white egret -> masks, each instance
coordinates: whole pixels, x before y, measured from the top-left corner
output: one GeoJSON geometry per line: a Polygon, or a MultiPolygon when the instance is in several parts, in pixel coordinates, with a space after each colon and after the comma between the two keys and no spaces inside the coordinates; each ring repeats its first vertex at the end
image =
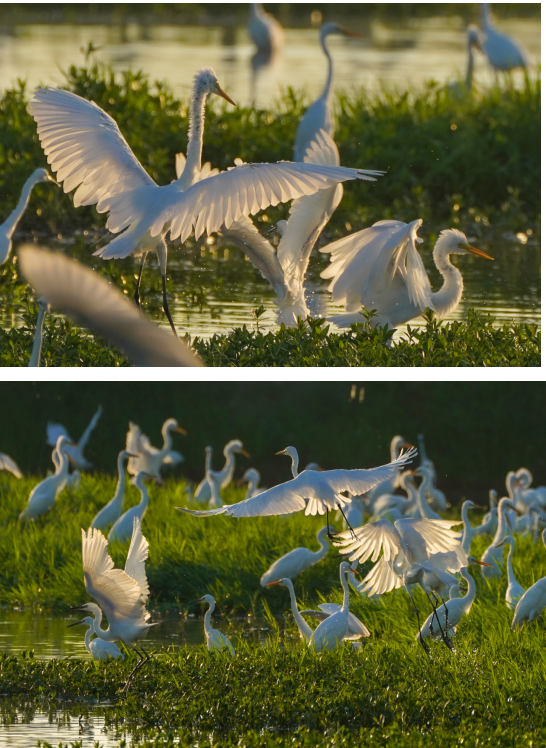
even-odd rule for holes
{"type": "Polygon", "coordinates": [[[347,574],[351,569],[350,564],[343,560],[340,565],[340,578],[344,592],[343,604],[339,610],[322,621],[314,631],[308,643],[309,647],[319,651],[336,649],[347,635],[349,627],[349,587],[347,579],[347,574]]]}
{"type": "Polygon", "coordinates": [[[199,72],[195,78],[190,105],[190,124],[186,165],[181,178],[165,186],[158,186],[145,171],[132,152],[114,120],[96,105],[70,92],[56,89],[37,89],[28,108],[37,123],[39,138],[53,170],[67,193],[77,187],[74,197],[75,206],[96,204],[98,212],[108,212],[107,230],[118,236],[95,253],[106,260],[155,251],[159,254],[163,285],[163,302],[171,327],[176,334],[168,308],[166,293],[166,236],[184,243],[193,230],[197,239],[205,232],[209,234],[272,205],[298,198],[352,179],[367,179],[374,174],[357,169],[285,162],[274,164],[244,164],[238,159],[235,167],[214,176],[194,182],[200,173],[204,123],[204,109],[207,96],[214,93],[233,103],[221,88],[213,71],[209,69],[199,72]]]}
{"type": "Polygon", "coordinates": [[[49,311],[49,305],[48,300],[44,297],[40,297],[36,299],[38,307],[38,312],[32,350],[29,362],[28,367],[40,367],[41,363],[41,358],[43,338],[43,327],[45,316],[49,311]]]}
{"type": "Polygon", "coordinates": [[[271,582],[287,577],[292,579],[324,558],[328,552],[329,544],[326,536],[329,531],[328,525],[318,531],[316,538],[320,546],[319,551],[312,551],[305,547],[298,547],[276,560],[272,565],[262,576],[260,580],[261,587],[264,587],[271,582]]]}
{"type": "MultiPolygon", "coordinates": [[[[75,470],[71,473],[68,473],[66,479],[66,483],[65,485],[67,488],[76,489],[80,486],[81,480],[81,474],[79,470],[75,470]]],[[[51,457],[55,470],[60,466],[61,457],[60,456],[56,446],[55,447],[52,452],[51,457]]],[[[48,471],[48,477],[52,474],[48,471]]],[[[70,462],[70,455],[69,460],[70,462]]]]}
{"type": "Polygon", "coordinates": [[[324,88],[321,95],[307,110],[300,121],[297,131],[294,149],[294,161],[303,161],[306,152],[312,142],[321,130],[332,136],[334,131],[334,123],[332,107],[333,91],[333,63],[331,55],[326,44],[326,37],[335,34],[339,34],[349,37],[363,38],[361,34],[341,28],[337,23],[327,23],[322,26],[319,33],[320,44],[327,59],[328,71],[324,88]]]}
{"type": "Polygon", "coordinates": [[[489,3],[481,3],[482,25],[481,48],[495,72],[501,71],[508,72],[516,68],[527,68],[529,61],[526,53],[520,45],[508,35],[504,34],[496,29],[492,22],[489,7],[489,3]]]}
{"type": "Polygon", "coordinates": [[[264,488],[259,488],[259,484],[261,476],[258,470],[254,468],[248,468],[237,484],[239,486],[246,482],[247,483],[247,487],[245,495],[245,499],[250,498],[264,491],[264,488]]]}
{"type": "Polygon", "coordinates": [[[440,515],[432,509],[427,500],[427,490],[432,489],[432,479],[431,472],[426,466],[419,466],[413,473],[423,478],[417,492],[417,503],[421,517],[436,520],[443,519],[440,515]]]}
{"type": "Polygon", "coordinates": [[[513,610],[526,590],[517,582],[513,569],[513,557],[515,541],[513,536],[508,535],[498,545],[499,548],[506,544],[509,546],[509,551],[506,564],[507,568],[508,586],[505,595],[506,605],[513,610]]]}
{"type": "Polygon", "coordinates": [[[515,508],[509,498],[503,498],[499,501],[498,508],[498,523],[496,533],[490,546],[484,552],[481,558],[482,562],[486,562],[491,565],[490,568],[481,568],[482,575],[487,578],[497,578],[502,576],[503,562],[503,554],[504,550],[500,545],[507,535],[512,534],[507,515],[507,511],[515,508]]]}
{"type": "Polygon", "coordinates": [[[188,347],[184,342],[174,339],[144,317],[125,296],[111,286],[106,280],[90,269],[57,253],[49,252],[30,244],[20,248],[18,252],[21,269],[28,282],[54,306],[80,325],[91,330],[97,335],[103,337],[122,350],[136,366],[159,367],[202,366],[200,359],[188,347]]]}
{"type": "Polygon", "coordinates": [[[532,488],[533,477],[530,471],[526,468],[521,468],[515,473],[519,481],[521,500],[527,505],[535,504],[546,508],[546,486],[540,486],[532,488]]]}
{"type": "Polygon", "coordinates": [[[125,496],[126,482],[126,476],[125,461],[133,456],[130,452],[123,450],[119,452],[117,460],[118,480],[114,496],[96,515],[89,526],[103,531],[109,526],[113,524],[121,515],[125,496]]]}
{"type": "Polygon", "coordinates": [[[527,513],[519,517],[518,518],[515,523],[515,532],[519,534],[526,535],[533,534],[533,542],[535,541],[538,534],[538,530],[544,528],[546,525],[546,514],[540,506],[530,506],[527,513]]]}
{"type": "MultiPolygon", "coordinates": [[[[223,450],[225,461],[224,467],[219,471],[212,471],[212,462],[211,464],[213,450],[209,445],[206,449],[205,471],[209,470],[213,474],[221,488],[225,488],[232,482],[235,469],[235,454],[241,454],[246,457],[251,456],[244,448],[242,441],[237,438],[228,442],[225,446],[223,450]]],[[[205,503],[209,501],[211,497],[210,487],[205,474],[205,477],[198,486],[194,494],[194,500],[200,503],[205,503]]]]}
{"type": "Polygon", "coordinates": [[[32,190],[36,184],[43,182],[52,182],[58,186],[56,181],[44,168],[37,168],[24,184],[18,204],[4,223],[0,225],[0,265],[4,264],[8,259],[12,248],[12,237],[25,211],[29,201],[32,190]]]}
{"type": "Polygon", "coordinates": [[[472,24],[467,27],[466,34],[467,62],[467,66],[464,81],[458,80],[447,85],[447,92],[456,98],[460,98],[471,91],[473,86],[473,80],[475,61],[475,50],[481,50],[481,41],[480,43],[481,34],[480,30],[476,25],[472,24]]]}
{"type": "Polygon", "coordinates": [[[250,3],[249,6],[248,32],[259,53],[264,56],[272,56],[281,49],[284,43],[284,33],[281,24],[270,14],[264,11],[261,3],[250,3]]]}
{"type": "Polygon", "coordinates": [[[22,473],[20,469],[16,463],[11,457],[4,453],[0,453],[0,470],[5,470],[12,473],[16,478],[22,478],[22,473]]]}
{"type": "Polygon", "coordinates": [[[421,516],[418,503],[418,490],[412,481],[416,471],[411,470],[402,472],[399,483],[399,488],[405,491],[407,495],[406,497],[399,494],[392,494],[388,493],[378,496],[373,502],[373,511],[374,509],[373,521],[384,518],[389,519],[389,514],[399,520],[404,517],[413,518],[417,518],[421,516]]]}
{"type": "Polygon", "coordinates": [[[89,616],[79,621],[68,625],[67,628],[82,625],[88,626],[85,636],[85,645],[87,650],[95,661],[99,660],[118,659],[125,659],[125,657],[114,642],[110,641],[104,641],[98,637],[92,640],[91,638],[94,632],[94,618],[89,616]]]}
{"type": "Polygon", "coordinates": [[[424,434],[418,434],[418,440],[420,460],[420,465],[428,469],[430,474],[431,484],[427,487],[426,492],[427,500],[436,511],[446,511],[447,507],[447,501],[444,493],[436,488],[437,476],[436,470],[433,461],[428,458],[425,448],[424,434]]]}
{"type": "Polygon", "coordinates": [[[206,640],[206,646],[209,651],[219,651],[227,649],[232,656],[235,654],[234,649],[229,639],[217,629],[212,628],[211,623],[211,617],[216,605],[213,596],[206,594],[201,598],[187,604],[190,605],[201,603],[207,603],[209,606],[205,614],[204,621],[204,625],[206,640]]]}
{"type": "Polygon", "coordinates": [[[490,256],[470,246],[465,235],[457,229],[448,229],[441,232],[433,251],[433,260],[444,281],[440,291],[433,292],[424,266],[415,244],[421,241],[416,235],[423,221],[419,219],[409,224],[393,220],[380,221],[372,226],[321,248],[320,252],[330,254],[330,266],[321,273],[321,277],[333,279],[328,288],[335,304],[345,303],[347,313],[331,317],[330,321],[340,326],[348,326],[355,322],[362,322],[361,309],[376,310],[377,314],[371,321],[371,325],[395,328],[419,316],[429,307],[439,319],[443,319],[459,305],[463,291],[463,279],[461,273],[450,261],[451,254],[474,255],[492,260],[490,256]]]}
{"type": "Polygon", "coordinates": [[[140,666],[150,658],[144,650],[139,648],[136,642],[146,637],[149,629],[158,623],[149,623],[150,615],[146,609],[146,605],[149,595],[149,588],[146,575],[145,563],[148,556],[148,542],[142,533],[140,520],[135,516],[132,537],[124,569],[114,569],[114,564],[107,550],[108,542],[100,530],[90,528],[87,532],[82,529],[82,558],[85,586],[88,593],[99,604],[89,603],[70,609],[90,612],[94,617],[94,632],[101,640],[110,642],[121,641],[139,655],[139,662],[129,677],[126,688],[140,666]],[[101,628],[103,610],[108,619],[109,627],[105,630],[101,628]]]}
{"type": "Polygon", "coordinates": [[[172,432],[176,432],[187,436],[187,431],[180,427],[176,419],[170,418],[163,423],[161,433],[163,440],[163,446],[159,449],[151,445],[149,438],[143,433],[138,425],[132,422],[129,423],[129,430],[126,436],[126,450],[137,457],[130,457],[128,464],[128,472],[132,475],[136,475],[141,472],[145,472],[154,477],[157,482],[161,482],[161,470],[164,465],[174,466],[181,463],[184,459],[180,453],[172,449],[172,432]]]}
{"type": "Polygon", "coordinates": [[[344,509],[346,527],[356,527],[362,525],[364,521],[364,510],[363,499],[359,497],[353,497],[350,503],[344,509]]]}
{"type": "Polygon", "coordinates": [[[233,504],[206,511],[191,510],[185,507],[178,507],[179,510],[197,516],[213,516],[223,514],[236,517],[268,516],[282,514],[287,514],[305,509],[305,515],[326,514],[327,525],[329,511],[337,509],[343,511],[342,507],[350,501],[342,492],[354,495],[366,492],[380,481],[388,479],[405,465],[407,461],[413,459],[416,450],[410,450],[388,465],[367,470],[340,470],[318,471],[305,470],[297,475],[297,451],[291,446],[282,452],[292,455],[292,472],[298,476],[289,481],[281,484],[267,490],[255,497],[233,504]]]}
{"type": "Polygon", "coordinates": [[[466,554],[470,553],[472,541],[480,532],[481,526],[473,527],[470,523],[468,513],[470,509],[480,509],[474,502],[467,500],[462,504],[461,517],[464,526],[461,544],[463,549],[466,554]]]}
{"type": "Polygon", "coordinates": [[[479,528],[479,534],[488,534],[493,536],[496,534],[498,522],[498,495],[496,490],[492,489],[489,492],[489,512],[486,513],[479,528]]]}
{"type": "MultiPolygon", "coordinates": [[[[540,617],[546,607],[546,577],[543,577],[533,584],[521,597],[516,607],[513,620],[511,626],[512,629],[521,628],[524,623],[528,623],[540,617]]],[[[546,547],[546,529],[542,534],[542,539],[546,547]]]]}
{"type": "Polygon", "coordinates": [[[19,516],[19,520],[28,519],[33,519],[49,511],[53,505],[57,496],[65,486],[67,481],[69,460],[67,452],[67,447],[72,445],[68,438],[64,435],[60,435],[57,442],[57,452],[59,456],[59,461],[54,474],[46,478],[34,487],[29,497],[27,505],[19,516]]]}
{"type": "Polygon", "coordinates": [[[220,493],[221,487],[221,482],[217,473],[213,472],[210,468],[206,470],[205,476],[210,490],[210,498],[208,502],[209,509],[216,508],[222,506],[222,502],[220,493]]]}
{"type": "Polygon", "coordinates": [[[140,527],[144,515],[148,507],[149,501],[149,495],[147,487],[144,483],[144,479],[148,477],[153,477],[144,472],[140,472],[136,477],[135,484],[139,490],[141,495],[141,499],[139,503],[129,509],[116,520],[111,529],[108,536],[108,542],[127,542],[134,534],[134,528],[137,519],[140,527]]]}
{"type": "Polygon", "coordinates": [[[291,609],[301,638],[306,642],[308,642],[313,634],[313,630],[305,620],[298,608],[292,580],[289,578],[283,578],[279,580],[267,583],[267,586],[280,585],[285,587],[289,590],[291,603],[291,609]]]}
{"type": "MultiPolygon", "coordinates": [[[[387,494],[393,494],[396,489],[400,486],[401,473],[397,473],[389,479],[380,483],[367,493],[366,499],[368,507],[372,514],[375,513],[374,502],[378,497],[387,494]]],[[[391,462],[396,459],[402,449],[412,449],[413,445],[409,444],[401,435],[396,435],[391,439],[390,446],[390,450],[391,462]]]]}
{"type": "MultiPolygon", "coordinates": [[[[346,640],[356,640],[363,637],[367,638],[372,636],[367,628],[354,614],[349,611],[348,616],[348,626],[347,633],[343,638],[346,640]]],[[[302,615],[306,615],[321,622],[333,615],[341,611],[343,606],[339,604],[331,603],[323,603],[318,606],[320,610],[306,610],[302,611],[302,615]]]]}
{"type": "Polygon", "coordinates": [[[77,469],[82,470],[91,468],[92,464],[87,460],[83,454],[92,432],[95,428],[103,412],[103,408],[100,404],[96,412],[77,443],[71,438],[67,430],[63,425],[52,422],[48,422],[47,427],[47,444],[53,446],[57,449],[59,436],[63,435],[72,445],[66,446],[66,452],[71,462],[77,469]]]}

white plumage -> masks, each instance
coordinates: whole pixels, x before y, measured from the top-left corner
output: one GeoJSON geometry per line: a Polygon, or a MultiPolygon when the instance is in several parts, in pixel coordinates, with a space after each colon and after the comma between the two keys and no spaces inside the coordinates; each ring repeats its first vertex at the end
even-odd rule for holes
{"type": "Polygon", "coordinates": [[[174,466],[183,462],[184,458],[179,452],[172,450],[172,431],[186,435],[186,431],[180,427],[176,419],[170,418],[163,423],[161,433],[163,440],[163,446],[159,449],[151,445],[149,438],[143,433],[137,424],[130,422],[126,438],[126,451],[136,456],[130,457],[128,464],[128,471],[132,476],[144,472],[153,477],[157,482],[161,482],[161,470],[163,466],[169,465],[174,466]]]}
{"type": "Polygon", "coordinates": [[[225,488],[232,482],[236,464],[235,457],[236,454],[242,454],[248,458],[249,455],[244,448],[242,441],[238,439],[234,439],[229,441],[224,447],[223,454],[225,458],[225,462],[223,468],[219,471],[212,471],[212,460],[213,448],[209,446],[206,447],[205,476],[195,491],[193,499],[200,503],[207,503],[211,498],[211,490],[207,476],[207,471],[216,482],[218,488],[225,488]]]}
{"type": "Polygon", "coordinates": [[[492,22],[488,3],[481,3],[482,15],[482,34],[480,40],[481,47],[489,62],[496,71],[500,71],[507,72],[516,68],[526,68],[529,63],[526,52],[523,49],[514,39],[495,28],[492,22]]]}
{"type": "MultiPolygon", "coordinates": [[[[521,597],[516,607],[512,624],[512,629],[521,628],[524,623],[528,623],[540,617],[546,607],[546,577],[543,577],[533,584],[521,597]]],[[[546,547],[546,529],[542,534],[542,539],[546,547]]]]}
{"type": "Polygon", "coordinates": [[[329,546],[326,536],[329,530],[328,526],[319,529],[316,538],[320,545],[319,551],[312,551],[304,547],[298,547],[276,560],[272,565],[262,576],[259,583],[263,587],[272,582],[277,581],[283,578],[288,578],[292,579],[304,571],[322,560],[327,554],[329,546]]]}
{"type": "Polygon", "coordinates": [[[0,470],[5,470],[12,473],[16,478],[22,478],[22,473],[20,469],[13,459],[6,454],[0,452],[0,470]]]}
{"type": "Polygon", "coordinates": [[[56,448],[59,458],[54,475],[48,477],[35,486],[29,497],[27,505],[20,515],[18,519],[33,519],[49,511],[53,505],[57,496],[65,486],[67,481],[69,460],[66,449],[71,444],[65,435],[59,435],[56,448]]]}
{"type": "Polygon", "coordinates": [[[144,483],[144,479],[151,476],[141,471],[136,477],[135,483],[141,494],[141,499],[139,503],[129,509],[116,520],[109,533],[108,538],[108,542],[127,542],[134,533],[135,522],[138,522],[139,528],[149,503],[149,495],[147,487],[144,483]]]}
{"type": "Polygon", "coordinates": [[[92,464],[84,457],[84,450],[88,442],[92,432],[95,428],[103,412],[103,407],[100,405],[77,443],[74,444],[66,429],[63,425],[52,422],[48,422],[47,427],[47,444],[56,448],[59,436],[64,435],[71,444],[67,444],[65,448],[67,454],[71,462],[76,469],[82,470],[91,468],[92,464]]]}
{"type": "Polygon", "coordinates": [[[95,661],[114,659],[126,659],[114,642],[104,641],[96,636],[95,640],[91,638],[94,632],[94,619],[89,616],[68,626],[67,628],[73,627],[79,625],[87,625],[88,629],[85,635],[85,645],[87,650],[95,661]]]}
{"type": "Polygon", "coordinates": [[[103,531],[109,526],[113,524],[121,515],[125,496],[126,480],[125,461],[131,457],[131,454],[123,449],[118,455],[117,464],[118,476],[118,480],[114,496],[96,515],[89,526],[103,531]]]}
{"type": "Polygon", "coordinates": [[[223,633],[216,629],[212,628],[211,621],[211,617],[216,605],[214,597],[208,594],[195,601],[192,601],[189,605],[205,602],[209,606],[205,614],[204,625],[207,650],[215,652],[227,649],[232,656],[235,654],[234,649],[229,639],[223,633]]]}

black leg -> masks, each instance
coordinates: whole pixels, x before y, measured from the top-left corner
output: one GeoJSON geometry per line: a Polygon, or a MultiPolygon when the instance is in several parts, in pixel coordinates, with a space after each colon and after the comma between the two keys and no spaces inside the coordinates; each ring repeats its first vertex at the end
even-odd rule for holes
{"type": "Polygon", "coordinates": [[[148,254],[144,252],[142,256],[139,272],[136,288],[134,296],[134,300],[136,305],[140,310],[140,288],[143,270],[147,255],[148,254]]]}
{"type": "MultiPolygon", "coordinates": [[[[440,633],[442,640],[447,647],[451,650],[452,648],[451,642],[448,639],[446,631],[442,628],[435,603],[431,600],[426,590],[425,593],[433,609],[433,615],[436,619],[439,627],[440,633]]],[[[434,619],[431,619],[430,628],[431,635],[433,634],[432,621],[434,619]]],[[[437,599],[433,591],[432,593],[435,599],[437,599]]]]}
{"type": "Polygon", "coordinates": [[[166,280],[166,276],[162,275],[163,300],[163,308],[175,337],[179,338],[178,337],[172,318],[170,312],[167,299],[166,280]]]}
{"type": "Polygon", "coordinates": [[[420,620],[418,610],[412,595],[410,591],[408,586],[406,586],[406,590],[408,593],[412,602],[416,615],[418,623],[419,631],[419,639],[427,655],[431,654],[428,645],[424,641],[422,637],[420,620]]]}
{"type": "Polygon", "coordinates": [[[342,516],[346,523],[349,529],[354,540],[357,540],[357,537],[352,527],[346,517],[346,516],[343,511],[341,504],[338,504],[338,508],[342,515],[342,516]]]}

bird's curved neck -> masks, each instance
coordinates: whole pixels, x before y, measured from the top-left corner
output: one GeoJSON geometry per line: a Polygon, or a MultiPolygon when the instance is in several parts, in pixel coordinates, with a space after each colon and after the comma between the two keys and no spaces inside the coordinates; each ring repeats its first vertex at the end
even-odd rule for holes
{"type": "Polygon", "coordinates": [[[299,474],[298,470],[299,464],[299,456],[296,450],[291,454],[291,458],[292,462],[291,467],[293,478],[297,478],[299,474]]]}
{"type": "Polygon", "coordinates": [[[205,473],[209,472],[211,470],[212,462],[212,451],[207,449],[206,453],[205,466],[205,473]]]}
{"type": "Polygon", "coordinates": [[[126,484],[125,460],[125,456],[119,456],[117,462],[118,476],[118,480],[114,497],[114,501],[120,500],[124,496],[126,484]]]}
{"type": "Polygon", "coordinates": [[[462,569],[461,574],[467,582],[468,588],[467,592],[462,599],[467,613],[474,600],[476,592],[476,588],[475,583],[473,578],[466,569],[462,569]]]}
{"type": "Polygon", "coordinates": [[[423,473],[423,478],[421,484],[418,489],[417,494],[417,500],[420,512],[423,518],[431,517],[431,512],[428,503],[426,499],[426,489],[431,487],[430,486],[431,481],[428,473],[423,473]]]}
{"type": "Polygon", "coordinates": [[[495,494],[494,494],[490,492],[489,497],[489,503],[490,511],[494,511],[497,507],[496,498],[495,494]]]}
{"type": "Polygon", "coordinates": [[[46,312],[46,309],[41,306],[40,305],[37,320],[36,327],[31,356],[28,366],[31,367],[39,367],[41,362],[41,356],[43,337],[43,325],[46,312]]]}
{"type": "Polygon", "coordinates": [[[320,41],[322,49],[327,59],[328,72],[324,88],[320,97],[321,99],[328,100],[330,99],[332,93],[333,73],[333,63],[331,55],[328,48],[326,44],[326,36],[321,36],[320,41]]]}
{"type": "MultiPolygon", "coordinates": [[[[425,465],[427,458],[425,447],[425,443],[423,434],[419,434],[417,438],[418,438],[419,451],[420,461],[421,466],[425,465]]],[[[394,460],[397,456],[399,455],[395,455],[394,460]]]]}
{"type": "Polygon", "coordinates": [[[474,50],[473,45],[469,39],[468,44],[467,69],[465,84],[468,91],[472,89],[473,78],[474,64],[474,50]]]}
{"type": "Polygon", "coordinates": [[[491,22],[488,3],[482,3],[481,6],[482,25],[484,30],[490,27],[491,22]]]}
{"type": "Polygon", "coordinates": [[[98,611],[94,613],[95,617],[93,623],[93,630],[98,637],[105,640],[108,640],[108,636],[110,629],[103,630],[101,627],[102,618],[103,614],[101,609],[98,609],[98,611]]]}
{"type": "Polygon", "coordinates": [[[5,235],[11,238],[27,206],[32,190],[36,183],[35,177],[31,176],[26,181],[24,185],[18,202],[15,208],[3,225],[3,231],[5,235]]]}
{"type": "Polygon", "coordinates": [[[515,575],[514,574],[512,562],[513,553],[514,547],[512,542],[509,546],[509,551],[507,559],[507,571],[508,581],[509,585],[516,583],[515,575]]]}
{"type": "Polygon", "coordinates": [[[87,651],[90,652],[90,647],[91,639],[93,632],[93,626],[89,626],[86,632],[85,637],[85,646],[87,651]]]}
{"type": "Polygon", "coordinates": [[[344,593],[342,608],[342,612],[348,612],[349,608],[349,586],[347,578],[347,575],[343,570],[340,575],[340,580],[343,587],[344,593]]]}
{"type": "Polygon", "coordinates": [[[210,635],[212,634],[211,616],[215,608],[215,603],[211,603],[205,614],[204,623],[204,627],[207,634],[210,635]]]}
{"type": "Polygon", "coordinates": [[[204,133],[205,111],[205,105],[208,93],[195,86],[192,92],[189,110],[189,123],[187,157],[185,167],[178,181],[183,189],[187,189],[196,182],[201,169],[202,150],[204,133]]]}
{"type": "Polygon", "coordinates": [[[440,290],[431,294],[437,317],[441,318],[444,317],[457,307],[461,299],[463,291],[463,279],[461,273],[450,261],[449,253],[437,244],[434,249],[433,254],[434,263],[444,279],[444,282],[440,290]]]}
{"type": "Polygon", "coordinates": [[[511,528],[509,525],[508,518],[506,512],[507,511],[505,502],[502,499],[499,503],[498,512],[498,523],[496,535],[493,543],[494,545],[502,541],[507,534],[511,534],[511,528]]]}
{"type": "Polygon", "coordinates": [[[401,480],[401,486],[403,490],[407,492],[407,499],[413,507],[417,503],[418,499],[418,491],[411,480],[411,476],[404,476],[401,480]]]}
{"type": "Polygon", "coordinates": [[[139,508],[147,508],[149,501],[149,495],[148,490],[146,486],[143,482],[137,480],[136,484],[140,491],[141,495],[141,499],[138,505],[139,508]]]}
{"type": "Polygon", "coordinates": [[[288,586],[291,602],[291,609],[301,637],[306,641],[310,639],[313,633],[313,631],[301,614],[298,608],[293,585],[288,586]]]}
{"type": "Polygon", "coordinates": [[[63,448],[57,450],[58,457],[58,461],[55,473],[59,477],[63,476],[64,477],[68,474],[69,460],[68,456],[63,448]]]}
{"type": "Polygon", "coordinates": [[[319,560],[323,558],[327,553],[329,548],[329,544],[327,539],[326,534],[321,531],[317,534],[316,538],[320,545],[320,549],[314,553],[315,557],[319,560]]]}
{"type": "Polygon", "coordinates": [[[224,466],[221,471],[222,480],[222,484],[232,481],[235,468],[235,455],[232,448],[225,448],[224,451],[225,461],[224,466]]]}
{"type": "Polygon", "coordinates": [[[163,446],[161,452],[170,452],[172,445],[172,439],[170,426],[168,424],[164,424],[162,428],[163,446]]]}

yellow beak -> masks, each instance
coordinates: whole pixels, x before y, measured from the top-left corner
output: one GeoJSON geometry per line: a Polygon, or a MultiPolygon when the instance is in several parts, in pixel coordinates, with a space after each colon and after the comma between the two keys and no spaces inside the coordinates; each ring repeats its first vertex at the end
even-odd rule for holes
{"type": "Polygon", "coordinates": [[[216,92],[216,94],[225,99],[226,101],[234,106],[238,106],[235,103],[222,88],[218,85],[216,92]]]}
{"type": "Polygon", "coordinates": [[[486,259],[492,260],[495,258],[493,258],[482,251],[475,248],[467,244],[463,246],[469,253],[482,257],[486,259]]]}
{"type": "Polygon", "coordinates": [[[250,457],[250,455],[245,449],[241,449],[239,453],[248,458],[250,457]]]}
{"type": "Polygon", "coordinates": [[[362,38],[360,39],[366,38],[362,34],[352,31],[345,29],[341,29],[342,33],[347,36],[357,38],[362,38]]]}
{"type": "Polygon", "coordinates": [[[184,435],[187,435],[187,431],[180,427],[177,427],[175,430],[180,433],[184,435]]]}

